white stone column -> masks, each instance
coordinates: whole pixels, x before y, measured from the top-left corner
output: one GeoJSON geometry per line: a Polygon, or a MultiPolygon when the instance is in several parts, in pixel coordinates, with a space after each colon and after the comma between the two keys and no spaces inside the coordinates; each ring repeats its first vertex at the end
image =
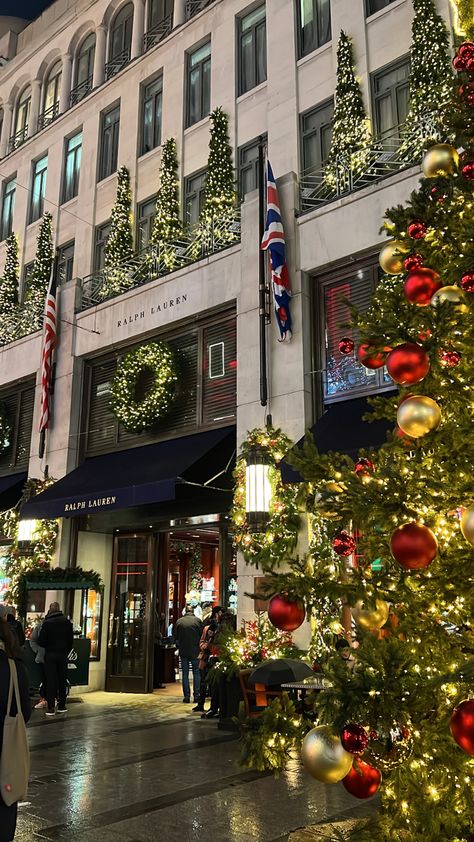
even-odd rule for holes
{"type": "Polygon", "coordinates": [[[106,49],[107,35],[107,30],[106,26],[101,24],[96,29],[96,41],[94,61],[93,80],[93,87],[95,88],[99,86],[104,82],[105,76],[106,49]]]}
{"type": "Polygon", "coordinates": [[[3,119],[1,136],[0,141],[0,159],[4,158],[8,152],[8,145],[12,127],[13,105],[7,102],[3,106],[3,119]]]}
{"type": "Polygon", "coordinates": [[[62,58],[61,88],[59,109],[60,113],[63,113],[69,109],[70,105],[71,82],[72,78],[72,58],[71,54],[65,53],[62,58]]]}
{"type": "Polygon", "coordinates": [[[134,7],[131,52],[131,60],[141,55],[143,51],[143,45],[145,22],[145,4],[144,0],[134,0],[134,7]]]}
{"type": "Polygon", "coordinates": [[[31,102],[28,129],[28,137],[32,136],[36,133],[37,129],[38,118],[40,110],[41,91],[42,83],[40,79],[34,79],[31,84],[31,102]]]}
{"type": "Polygon", "coordinates": [[[173,28],[181,25],[185,20],[185,0],[174,0],[173,28]]]}

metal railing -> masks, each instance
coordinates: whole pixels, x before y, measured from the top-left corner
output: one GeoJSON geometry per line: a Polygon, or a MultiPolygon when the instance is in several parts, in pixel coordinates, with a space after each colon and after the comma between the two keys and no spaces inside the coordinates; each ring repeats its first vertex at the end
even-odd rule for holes
{"type": "Polygon", "coordinates": [[[58,117],[59,113],[59,101],[56,101],[48,108],[39,114],[37,124],[37,132],[43,129],[54,121],[58,117]]]}
{"type": "Polygon", "coordinates": [[[207,229],[199,224],[185,231],[179,239],[155,246],[151,245],[125,262],[107,269],[103,269],[83,278],[81,282],[81,297],[77,312],[83,311],[102,302],[116,297],[127,291],[197,262],[202,259],[231,247],[241,240],[240,208],[234,208],[232,217],[224,221],[215,221],[207,229]]]}
{"type": "Polygon", "coordinates": [[[370,148],[366,151],[359,154],[352,164],[343,161],[339,161],[320,170],[310,169],[301,174],[299,185],[300,189],[300,212],[305,213],[341,197],[363,189],[368,186],[413,166],[421,161],[423,155],[421,139],[441,140],[441,136],[438,121],[431,114],[419,120],[417,124],[402,124],[375,138],[370,148]]]}
{"type": "Polygon", "coordinates": [[[93,85],[93,76],[91,75],[71,90],[70,97],[70,106],[72,107],[88,95],[92,89],[93,85]]]}
{"type": "Polygon", "coordinates": [[[172,31],[173,25],[173,14],[171,13],[164,18],[147,31],[144,36],[144,50],[145,52],[153,47],[167,36],[172,31]]]}
{"type": "Polygon", "coordinates": [[[8,147],[8,153],[12,152],[21,146],[28,138],[28,125],[26,125],[16,133],[9,138],[8,147]]]}
{"type": "Polygon", "coordinates": [[[186,0],[185,13],[185,19],[188,20],[205,8],[214,0],[186,0]]]}
{"type": "Polygon", "coordinates": [[[105,66],[105,77],[107,81],[114,76],[124,67],[130,62],[131,51],[131,47],[128,47],[108,61],[105,66]]]}

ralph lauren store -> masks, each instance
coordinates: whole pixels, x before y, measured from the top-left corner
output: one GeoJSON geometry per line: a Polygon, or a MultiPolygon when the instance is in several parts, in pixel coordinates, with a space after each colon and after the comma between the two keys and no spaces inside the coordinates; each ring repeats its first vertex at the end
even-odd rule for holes
{"type": "Polygon", "coordinates": [[[199,614],[218,602],[235,611],[237,603],[236,563],[229,532],[236,445],[236,327],[234,310],[175,329],[168,334],[85,362],[81,436],[83,443],[79,466],[22,506],[22,518],[68,518],[70,565],[98,572],[106,585],[103,595],[92,590],[73,596],[67,610],[92,642],[88,689],[149,693],[166,677],[157,662],[157,648],[168,642],[174,625],[189,599],[199,614]],[[130,404],[147,406],[147,398],[160,381],[152,361],[170,354],[174,383],[167,411],[138,431],[142,420],[127,425],[119,413],[131,395],[130,404]]]}

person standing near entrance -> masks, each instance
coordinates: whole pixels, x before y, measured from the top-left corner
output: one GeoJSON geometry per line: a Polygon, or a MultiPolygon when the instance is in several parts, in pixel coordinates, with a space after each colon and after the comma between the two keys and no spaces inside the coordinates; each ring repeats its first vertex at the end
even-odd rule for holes
{"type": "Polygon", "coordinates": [[[182,673],[183,703],[190,703],[189,665],[191,665],[193,674],[193,694],[194,702],[198,704],[199,698],[200,684],[199,661],[199,648],[203,627],[201,622],[194,614],[194,608],[190,605],[186,605],[185,615],[176,622],[174,634],[174,639],[181,659],[182,673]]]}
{"type": "Polygon", "coordinates": [[[60,609],[59,603],[53,601],[43,622],[38,638],[38,642],[45,650],[45,668],[47,701],[48,707],[46,711],[47,716],[55,716],[55,700],[58,699],[57,713],[66,713],[67,675],[68,656],[73,644],[73,627],[71,621],[64,616],[60,609]]]}

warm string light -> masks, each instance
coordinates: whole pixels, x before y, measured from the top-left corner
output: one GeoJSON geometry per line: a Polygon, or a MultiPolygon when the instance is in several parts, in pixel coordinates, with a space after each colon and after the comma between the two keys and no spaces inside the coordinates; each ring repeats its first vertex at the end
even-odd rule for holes
{"type": "Polygon", "coordinates": [[[167,342],[153,342],[138,347],[128,353],[119,362],[110,389],[111,393],[110,410],[128,431],[138,433],[153,426],[169,411],[176,397],[176,384],[178,380],[178,365],[175,352],[167,342]],[[136,393],[139,380],[148,374],[152,384],[142,397],[138,398],[136,393]]]}

